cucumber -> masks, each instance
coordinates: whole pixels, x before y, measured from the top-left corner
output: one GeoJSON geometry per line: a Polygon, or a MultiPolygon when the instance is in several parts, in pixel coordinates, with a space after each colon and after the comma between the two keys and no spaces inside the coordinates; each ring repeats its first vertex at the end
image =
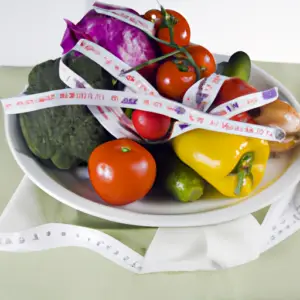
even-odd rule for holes
{"type": "Polygon", "coordinates": [[[224,61],[222,62],[221,62],[217,64],[217,68],[216,73],[222,75],[226,75],[224,74],[225,70],[225,69],[228,64],[229,63],[224,61]]]}
{"type": "Polygon", "coordinates": [[[171,156],[173,157],[168,160],[168,164],[165,168],[164,176],[161,179],[161,183],[163,187],[172,197],[181,202],[191,202],[199,200],[202,196],[204,192],[205,186],[205,182],[200,175],[193,170],[182,162],[176,157],[171,156]]]}
{"type": "Polygon", "coordinates": [[[251,62],[250,58],[247,53],[246,53],[242,51],[238,51],[231,56],[228,62],[224,67],[222,74],[223,75],[230,77],[237,77],[247,82],[248,82],[251,72],[251,62]]]}

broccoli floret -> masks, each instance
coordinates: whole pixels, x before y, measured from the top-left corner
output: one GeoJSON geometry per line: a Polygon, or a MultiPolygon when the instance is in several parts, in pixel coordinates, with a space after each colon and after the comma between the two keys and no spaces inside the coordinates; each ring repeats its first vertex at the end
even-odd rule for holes
{"type": "MultiPolygon", "coordinates": [[[[54,165],[60,169],[68,169],[84,161],[87,161],[92,151],[100,144],[112,138],[94,117],[86,106],[78,105],[70,105],[44,109],[37,111],[25,113],[19,115],[19,121],[22,133],[29,148],[33,154],[42,160],[51,160],[54,165]]],[[[59,59],[46,61],[34,67],[29,75],[29,86],[24,94],[32,94],[61,89],[68,87],[60,80],[58,73],[59,63],[59,59]]],[[[99,66],[88,58],[84,56],[76,57],[71,55],[67,61],[70,68],[86,80],[93,88],[113,89],[113,77],[99,66]]]]}

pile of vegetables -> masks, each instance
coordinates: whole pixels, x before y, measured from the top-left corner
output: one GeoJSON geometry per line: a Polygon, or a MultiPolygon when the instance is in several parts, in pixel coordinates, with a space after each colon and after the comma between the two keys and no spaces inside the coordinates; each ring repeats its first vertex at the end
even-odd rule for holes
{"type": "MultiPolygon", "coordinates": [[[[86,164],[88,168],[90,180],[95,190],[102,200],[112,205],[123,205],[141,199],[155,186],[164,190],[175,199],[183,202],[198,201],[208,187],[212,187],[224,196],[231,197],[241,197],[249,195],[261,182],[271,152],[282,152],[290,150],[298,144],[300,127],[300,116],[291,105],[279,99],[262,107],[238,114],[231,119],[241,122],[270,126],[277,126],[285,130],[287,137],[283,143],[273,142],[216,132],[197,129],[182,134],[165,143],[149,144],[140,144],[127,138],[116,139],[102,127],[87,107],[78,105],[56,107],[20,114],[18,118],[23,136],[31,152],[42,162],[62,170],[70,170],[86,164]]],[[[136,27],[111,16],[104,15],[91,9],[76,25],[67,20],[67,27],[61,43],[64,53],[68,53],[64,61],[67,66],[87,81],[93,88],[111,90],[124,90],[124,85],[92,60],[71,50],[82,37],[101,46],[129,65],[122,75],[136,70],[156,88],[160,95],[174,101],[181,102],[188,89],[201,79],[216,73],[230,77],[224,83],[208,113],[218,106],[238,97],[257,92],[255,88],[248,83],[251,71],[251,60],[245,52],[240,51],[233,54],[228,61],[217,66],[213,55],[204,46],[191,44],[190,39],[191,30],[187,20],[179,12],[161,7],[160,11],[153,8],[142,15],[131,9],[120,8],[154,23],[155,35],[151,36],[136,27]]],[[[165,115],[138,110],[126,109],[125,113],[130,118],[137,133],[145,140],[157,142],[164,138],[172,127],[173,120],[165,115]]],[[[48,91],[68,88],[59,76],[59,63],[61,58],[44,62],[34,67],[29,75],[28,87],[24,94],[34,94],[48,91]]],[[[107,7],[97,3],[98,7],[107,7]]]]}

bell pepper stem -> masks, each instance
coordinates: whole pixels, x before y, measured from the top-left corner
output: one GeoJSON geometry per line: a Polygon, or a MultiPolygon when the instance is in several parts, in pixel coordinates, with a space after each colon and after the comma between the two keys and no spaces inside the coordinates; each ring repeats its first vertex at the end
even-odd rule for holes
{"type": "Polygon", "coordinates": [[[254,153],[252,152],[248,152],[243,155],[236,167],[237,179],[238,180],[237,185],[235,190],[235,194],[238,196],[240,195],[243,185],[244,180],[248,177],[252,178],[251,168],[252,168],[254,157],[254,153]]]}
{"type": "Polygon", "coordinates": [[[237,177],[238,180],[237,185],[235,190],[235,194],[238,195],[240,195],[242,188],[244,179],[245,179],[247,175],[245,170],[242,170],[238,172],[237,177]]]}

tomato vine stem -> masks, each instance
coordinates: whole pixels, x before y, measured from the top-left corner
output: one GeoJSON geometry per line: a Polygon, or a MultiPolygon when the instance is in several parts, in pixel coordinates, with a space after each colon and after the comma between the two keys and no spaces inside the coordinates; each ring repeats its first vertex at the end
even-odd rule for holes
{"type": "Polygon", "coordinates": [[[172,56],[177,54],[181,52],[181,51],[177,49],[178,50],[176,50],[172,52],[159,57],[153,59],[140,64],[127,70],[121,72],[120,75],[121,76],[122,76],[133,71],[137,71],[147,66],[160,61],[164,59],[172,56]]]}
{"type": "Polygon", "coordinates": [[[175,49],[177,49],[172,52],[145,62],[129,69],[121,72],[120,74],[121,76],[126,74],[132,71],[137,71],[151,64],[155,63],[179,53],[184,53],[191,66],[194,68],[196,75],[196,80],[198,81],[201,77],[201,71],[200,69],[195,62],[192,56],[185,47],[181,47],[174,42],[174,25],[177,23],[172,22],[171,21],[169,25],[166,21],[166,19],[170,19],[172,16],[165,9],[162,5],[160,5],[161,11],[162,14],[164,18],[164,22],[168,28],[170,36],[170,42],[169,42],[162,40],[155,36],[145,31],[145,32],[148,36],[154,40],[159,43],[161,43],[175,49]]]}

